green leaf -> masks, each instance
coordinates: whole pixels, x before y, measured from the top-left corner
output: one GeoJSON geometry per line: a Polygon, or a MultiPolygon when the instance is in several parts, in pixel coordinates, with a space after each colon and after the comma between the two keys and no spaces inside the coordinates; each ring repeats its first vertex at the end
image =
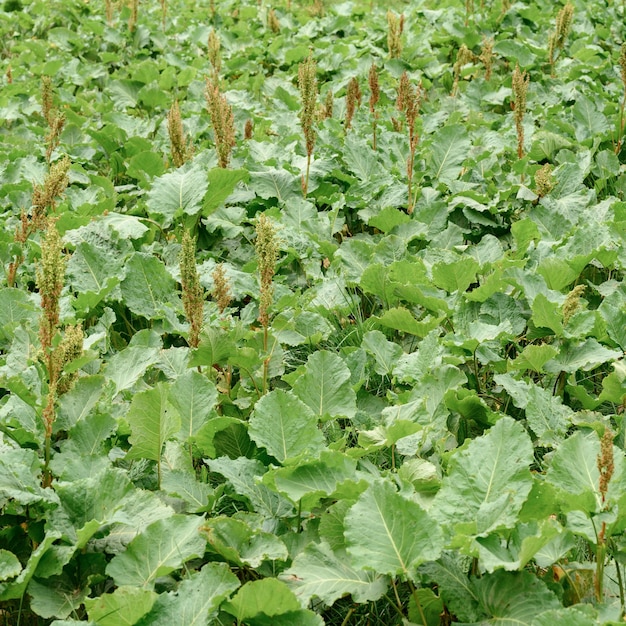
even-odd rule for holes
{"type": "Polygon", "coordinates": [[[99,626],[133,626],[143,616],[149,612],[158,596],[154,591],[137,587],[121,586],[111,593],[103,594],[96,598],[85,598],[85,606],[89,619],[97,622],[99,626]]]}
{"type": "Polygon", "coordinates": [[[345,535],[347,550],[355,567],[363,569],[371,569],[381,574],[403,575],[415,580],[415,568],[425,561],[437,559],[443,547],[443,536],[440,526],[418,504],[400,495],[391,483],[378,480],[371,485],[351,508],[345,518],[345,535]]]}
{"type": "Polygon", "coordinates": [[[214,491],[210,485],[196,479],[195,473],[181,470],[168,470],[163,473],[161,484],[161,490],[169,495],[176,496],[180,498],[189,505],[188,510],[194,513],[211,510],[215,500],[214,491]]]}
{"type": "Polygon", "coordinates": [[[247,622],[260,614],[270,617],[276,616],[301,609],[297,598],[285,583],[274,578],[265,578],[265,579],[248,582],[242,586],[232,599],[221,607],[236,618],[238,623],[247,622]]]}
{"type": "Polygon", "coordinates": [[[320,498],[331,496],[342,482],[355,478],[356,461],[339,452],[327,450],[321,452],[319,460],[305,462],[301,462],[296,465],[274,470],[272,477],[273,483],[278,491],[286,495],[295,503],[302,501],[302,510],[310,510],[318,503],[320,498]]]}
{"type": "Polygon", "coordinates": [[[206,174],[201,166],[192,162],[154,180],[151,188],[147,195],[147,208],[150,216],[157,220],[163,228],[169,228],[175,220],[179,219],[183,215],[194,215],[200,211],[203,199],[208,187],[206,174]]]}
{"type": "Polygon", "coordinates": [[[464,292],[476,278],[476,274],[480,266],[473,258],[464,258],[451,263],[438,263],[434,265],[432,269],[433,283],[438,287],[452,293],[456,291],[460,293],[464,292]]]}
{"type": "Polygon", "coordinates": [[[281,574],[280,578],[286,583],[303,605],[308,606],[311,599],[316,598],[331,606],[337,599],[350,594],[355,603],[363,603],[377,600],[387,591],[388,579],[373,572],[353,567],[346,554],[334,553],[328,544],[323,542],[319,544],[311,543],[294,560],[292,566],[281,574]]]}
{"type": "Polygon", "coordinates": [[[13,581],[0,583],[0,602],[14,599],[18,599],[23,597],[27,587],[33,576],[41,560],[52,545],[61,536],[59,532],[48,532],[44,537],[37,547],[30,555],[26,564],[17,577],[13,581]]]}
{"type": "Polygon", "coordinates": [[[132,447],[128,454],[127,459],[148,459],[158,461],[160,460],[164,443],[180,429],[180,417],[168,401],[169,393],[168,386],[164,383],[159,383],[155,388],[136,394],[133,398],[127,417],[132,433],[129,439],[132,447]]]}
{"type": "Polygon", "coordinates": [[[581,370],[586,371],[592,370],[603,364],[623,357],[622,351],[616,350],[611,350],[603,346],[594,338],[589,338],[583,342],[569,341],[561,347],[558,355],[546,365],[546,371],[556,373],[563,371],[571,373],[581,370]]]}
{"type": "Polygon", "coordinates": [[[460,559],[456,558],[450,553],[444,553],[438,560],[422,565],[419,569],[420,574],[424,575],[429,582],[436,583],[440,594],[449,610],[462,622],[475,622],[481,615],[478,605],[478,598],[466,571],[461,568],[460,559]]]}
{"type": "Polygon", "coordinates": [[[242,521],[221,516],[209,519],[203,527],[203,531],[208,535],[208,548],[232,563],[240,567],[248,566],[254,568],[259,568],[264,561],[285,561],[288,557],[287,548],[282,540],[273,534],[253,529],[242,521]]]}
{"type": "Polygon", "coordinates": [[[503,626],[531,626],[535,618],[545,611],[560,608],[561,605],[555,594],[546,587],[545,583],[529,572],[510,572],[498,571],[492,574],[488,574],[479,579],[473,581],[473,586],[481,607],[488,617],[479,623],[486,625],[503,626]]]}
{"type": "Polygon", "coordinates": [[[415,316],[406,308],[398,307],[400,308],[392,308],[387,311],[377,320],[382,326],[410,334],[422,338],[427,336],[433,329],[438,327],[446,316],[442,315],[436,318],[432,317],[428,317],[424,320],[420,321],[416,320],[415,316]]]}
{"type": "Polygon", "coordinates": [[[501,528],[512,528],[517,522],[517,516],[531,489],[532,479],[529,468],[534,459],[531,441],[522,426],[509,417],[503,417],[484,435],[471,440],[469,444],[454,453],[450,461],[448,475],[444,478],[442,487],[435,497],[432,510],[435,517],[441,522],[449,525],[459,535],[477,536],[501,528]]]}
{"type": "Polygon", "coordinates": [[[602,500],[599,488],[598,456],[600,452],[600,443],[595,433],[585,436],[580,430],[564,441],[556,450],[546,473],[546,481],[560,489],[567,494],[567,505],[569,510],[578,509],[590,512],[594,512],[602,506],[602,500]]]}
{"type": "Polygon", "coordinates": [[[19,574],[22,570],[21,564],[17,557],[11,552],[4,549],[0,549],[0,581],[5,581],[10,578],[13,578],[19,574]]]}
{"type": "Polygon", "coordinates": [[[428,172],[434,180],[449,184],[457,179],[462,169],[462,165],[466,158],[471,147],[471,143],[465,126],[457,125],[452,125],[443,127],[434,134],[430,148],[430,159],[428,159],[428,172]]]}
{"type": "Polygon", "coordinates": [[[241,584],[225,563],[207,563],[200,571],[181,581],[176,591],[164,593],[159,595],[150,612],[137,622],[135,626],[172,626],[176,624],[183,624],[187,626],[207,626],[215,622],[211,619],[223,601],[241,584]]]}
{"type": "Polygon", "coordinates": [[[375,330],[363,334],[362,347],[375,358],[376,363],[374,368],[377,373],[382,376],[389,376],[393,370],[398,360],[404,353],[400,346],[386,339],[382,332],[375,330]]]}
{"type": "Polygon", "coordinates": [[[300,183],[296,176],[283,169],[273,168],[269,168],[262,171],[250,172],[250,185],[257,195],[264,199],[276,198],[283,202],[287,202],[291,199],[295,199],[301,196],[300,183]]]}
{"type": "Polygon", "coordinates": [[[534,298],[532,305],[532,321],[537,328],[547,328],[553,331],[556,336],[562,336],[563,328],[562,322],[563,318],[561,307],[557,304],[548,300],[544,294],[540,293],[534,298]]]}
{"type": "Polygon", "coordinates": [[[207,176],[208,184],[208,189],[204,197],[202,208],[202,216],[207,217],[213,213],[224,204],[227,198],[231,195],[238,183],[242,181],[247,182],[249,178],[247,170],[241,169],[234,170],[221,168],[214,168],[209,171],[207,176]]]}
{"type": "Polygon", "coordinates": [[[269,453],[282,463],[301,455],[317,456],[324,446],[324,437],[318,426],[318,419],[310,409],[292,393],[277,389],[262,397],[257,403],[249,422],[249,433],[251,438],[257,445],[265,447],[269,453]]]}
{"type": "Polygon", "coordinates": [[[196,370],[188,370],[176,379],[170,388],[169,400],[176,409],[181,419],[180,437],[184,440],[195,435],[208,420],[211,413],[217,402],[218,393],[214,383],[196,370]]]}
{"type": "Polygon", "coordinates": [[[55,501],[54,492],[41,488],[41,462],[34,450],[17,448],[2,449],[0,457],[0,498],[5,499],[10,499],[20,504],[25,505],[49,501],[55,501]]]}
{"type": "Polygon", "coordinates": [[[49,577],[44,583],[33,577],[28,586],[28,593],[30,597],[30,609],[42,618],[66,618],[82,604],[88,594],[89,589],[77,587],[73,580],[67,575],[49,577]]]}
{"type": "Polygon", "coordinates": [[[256,512],[270,518],[289,516],[293,513],[293,504],[261,483],[259,479],[266,472],[266,468],[260,461],[241,457],[233,460],[226,457],[221,457],[215,460],[204,459],[212,472],[216,472],[226,477],[235,492],[244,496],[248,499],[256,512]]]}
{"type": "Polygon", "coordinates": [[[343,360],[335,354],[329,351],[322,350],[314,353],[308,358],[304,373],[296,382],[293,387],[294,393],[321,419],[325,421],[339,416],[351,418],[356,414],[356,395],[350,384],[350,371],[343,360]]]}
{"type": "Polygon", "coordinates": [[[543,367],[545,363],[557,355],[559,351],[547,343],[542,345],[527,345],[524,349],[510,364],[513,369],[527,370],[531,370],[537,373],[543,372],[543,367]]]}
{"type": "Polygon", "coordinates": [[[116,393],[131,387],[140,379],[150,366],[158,362],[159,358],[159,349],[157,348],[134,346],[131,345],[111,357],[105,367],[104,372],[105,376],[114,382],[116,393]]]}
{"type": "Polygon", "coordinates": [[[174,295],[175,287],[175,282],[161,261],[154,256],[145,253],[135,252],[126,265],[126,275],[120,285],[123,298],[125,303],[132,312],[150,319],[163,317],[165,305],[177,302],[174,295]]]}
{"type": "Polygon", "coordinates": [[[111,576],[118,586],[126,585],[153,589],[156,578],[163,576],[178,568],[186,561],[194,557],[200,557],[204,552],[206,541],[200,533],[200,528],[204,518],[195,516],[175,515],[168,518],[151,523],[141,534],[131,541],[124,552],[115,556],[106,568],[107,575],[111,576]]]}

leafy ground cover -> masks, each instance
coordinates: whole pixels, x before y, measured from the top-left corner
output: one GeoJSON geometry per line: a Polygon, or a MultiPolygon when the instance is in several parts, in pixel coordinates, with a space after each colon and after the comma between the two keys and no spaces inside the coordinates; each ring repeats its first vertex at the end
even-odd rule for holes
{"type": "Polygon", "coordinates": [[[0,622],[7,624],[186,625],[461,624],[585,625],[623,623],[625,603],[626,483],[623,418],[626,399],[625,172],[626,32],[624,2],[415,1],[407,4],[362,3],[168,2],[121,5],[86,1],[4,0],[0,17],[0,257],[4,270],[0,285],[0,622]]]}

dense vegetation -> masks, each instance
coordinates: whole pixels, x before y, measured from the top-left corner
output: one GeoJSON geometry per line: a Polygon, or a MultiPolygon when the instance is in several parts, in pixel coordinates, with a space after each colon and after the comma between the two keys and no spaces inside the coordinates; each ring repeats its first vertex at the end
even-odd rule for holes
{"type": "Polygon", "coordinates": [[[92,0],[5,0],[0,13],[0,318],[0,623],[110,626],[483,624],[543,626],[623,623],[626,600],[626,471],[623,416],[626,400],[625,172],[626,4],[620,1],[477,0],[409,3],[264,1],[103,3],[92,0]]]}

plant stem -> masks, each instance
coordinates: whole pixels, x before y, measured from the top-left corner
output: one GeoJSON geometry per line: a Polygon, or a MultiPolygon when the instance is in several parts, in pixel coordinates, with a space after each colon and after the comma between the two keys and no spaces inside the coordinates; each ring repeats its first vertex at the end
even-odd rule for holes
{"type": "Polygon", "coordinates": [[[415,587],[409,579],[409,587],[410,585],[412,595],[417,607],[420,614],[421,619],[424,626],[428,626],[428,622],[424,613],[415,587]]]}

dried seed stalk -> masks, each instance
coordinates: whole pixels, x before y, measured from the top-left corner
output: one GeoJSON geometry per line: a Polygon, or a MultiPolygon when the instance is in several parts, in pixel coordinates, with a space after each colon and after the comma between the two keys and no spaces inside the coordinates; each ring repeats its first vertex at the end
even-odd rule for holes
{"type": "Polygon", "coordinates": [[[481,53],[478,59],[482,62],[485,69],[485,80],[488,81],[491,79],[493,65],[494,51],[493,53],[494,42],[493,38],[484,37],[482,42],[481,53]]]}
{"type": "Polygon", "coordinates": [[[414,162],[416,149],[419,142],[419,136],[417,132],[416,123],[419,116],[419,112],[421,101],[421,90],[420,86],[413,87],[410,82],[407,74],[405,71],[401,77],[398,89],[398,98],[396,106],[399,110],[404,111],[409,137],[409,156],[407,162],[408,198],[407,211],[410,215],[413,211],[413,201],[412,182],[414,170],[414,162]]]}
{"type": "Polygon", "coordinates": [[[45,138],[46,144],[46,160],[49,164],[53,152],[58,146],[60,142],[60,137],[64,127],[66,119],[64,114],[60,112],[58,108],[54,106],[52,84],[49,76],[42,76],[41,98],[42,102],[42,114],[48,125],[48,132],[45,138]]]}
{"type": "Polygon", "coordinates": [[[192,237],[188,231],[183,231],[182,245],[179,257],[179,264],[181,276],[182,296],[184,311],[190,326],[188,338],[188,345],[192,348],[197,348],[199,343],[199,336],[202,328],[203,318],[204,290],[200,282],[195,260],[196,244],[196,239],[192,237]]]}
{"type": "Polygon", "coordinates": [[[191,158],[192,150],[185,136],[180,112],[180,108],[177,100],[175,100],[168,114],[168,130],[170,141],[172,159],[176,167],[180,167],[191,158]]]}
{"type": "Polygon", "coordinates": [[[573,17],[574,7],[569,1],[557,14],[556,21],[555,30],[550,37],[549,42],[549,62],[551,70],[551,75],[554,76],[554,68],[556,60],[556,53],[563,50],[566,40],[570,30],[573,17]]]}
{"type": "Polygon", "coordinates": [[[387,18],[388,28],[387,41],[389,54],[390,58],[400,58],[402,51],[402,35],[404,27],[404,15],[402,14],[399,16],[391,11],[387,11],[387,18]]]}
{"type": "Polygon", "coordinates": [[[623,86],[623,93],[619,117],[619,136],[615,146],[615,154],[619,154],[623,144],[623,139],[626,122],[625,110],[626,106],[626,43],[622,43],[620,51],[619,63],[620,67],[620,73],[623,86]]]}
{"type": "Polygon", "coordinates": [[[334,105],[334,95],[332,89],[329,89],[326,93],[323,108],[323,118],[328,119],[333,117],[334,105]]]}
{"type": "Polygon", "coordinates": [[[267,25],[270,30],[274,33],[279,33],[281,28],[279,20],[274,9],[272,8],[268,11],[267,20],[267,25]]]}
{"type": "Polygon", "coordinates": [[[527,94],[529,83],[529,77],[526,71],[520,71],[519,65],[516,65],[512,78],[512,87],[514,99],[514,114],[518,143],[518,158],[522,159],[524,155],[524,133],[523,122],[525,114],[527,94]]]}
{"type": "Polygon", "coordinates": [[[318,94],[318,86],[316,74],[317,64],[310,53],[308,58],[299,65],[298,80],[301,97],[301,108],[300,115],[301,125],[306,145],[307,159],[306,174],[302,181],[303,195],[307,196],[311,161],[316,139],[316,134],[314,126],[316,117],[316,106],[318,94]]]}
{"type": "Polygon", "coordinates": [[[348,84],[346,98],[346,116],[344,126],[346,131],[350,128],[354,114],[358,106],[360,106],[362,96],[359,84],[357,78],[353,77],[348,84]]]}
{"type": "Polygon", "coordinates": [[[456,95],[461,74],[462,68],[467,64],[475,62],[477,56],[464,44],[462,44],[457,53],[457,57],[453,69],[454,81],[451,95],[456,95]]]}
{"type": "Polygon", "coordinates": [[[566,324],[569,320],[580,307],[580,300],[586,289],[585,285],[577,285],[568,293],[562,307],[562,311],[564,324],[566,324]]]}
{"type": "Polygon", "coordinates": [[[370,92],[369,108],[372,116],[372,129],[373,137],[372,146],[375,151],[377,147],[377,137],[376,139],[378,114],[376,107],[380,97],[380,91],[377,68],[375,64],[372,64],[368,74],[368,81],[370,92]]]}
{"type": "Polygon", "coordinates": [[[208,54],[209,60],[213,69],[213,73],[216,78],[219,75],[221,70],[221,44],[220,39],[214,29],[212,29],[209,34],[208,39],[208,54]]]}
{"type": "Polygon", "coordinates": [[[555,183],[554,177],[552,173],[553,168],[551,164],[547,163],[536,171],[534,176],[535,186],[535,193],[541,198],[548,194],[554,187],[555,183]]]}
{"type": "Polygon", "coordinates": [[[212,296],[218,307],[220,314],[223,314],[224,310],[228,308],[233,299],[230,288],[230,284],[227,277],[226,277],[224,265],[223,263],[218,263],[212,273],[212,277],[214,282],[214,286],[212,296]]]}
{"type": "Polygon", "coordinates": [[[233,110],[220,90],[218,78],[211,79],[207,78],[206,85],[205,94],[210,115],[215,137],[215,144],[220,167],[224,168],[228,167],[232,150],[235,144],[235,130],[233,110]]]}
{"type": "MultiPolygon", "coordinates": [[[[614,462],[613,441],[613,434],[607,426],[600,442],[600,452],[597,458],[597,465],[599,472],[599,490],[601,495],[603,510],[608,510],[607,495],[608,487],[615,470],[614,462]]],[[[596,563],[596,570],[594,578],[594,587],[596,599],[600,603],[604,598],[604,590],[603,586],[604,576],[604,568],[607,549],[606,521],[602,521],[600,530],[597,534],[596,563]]]]}

